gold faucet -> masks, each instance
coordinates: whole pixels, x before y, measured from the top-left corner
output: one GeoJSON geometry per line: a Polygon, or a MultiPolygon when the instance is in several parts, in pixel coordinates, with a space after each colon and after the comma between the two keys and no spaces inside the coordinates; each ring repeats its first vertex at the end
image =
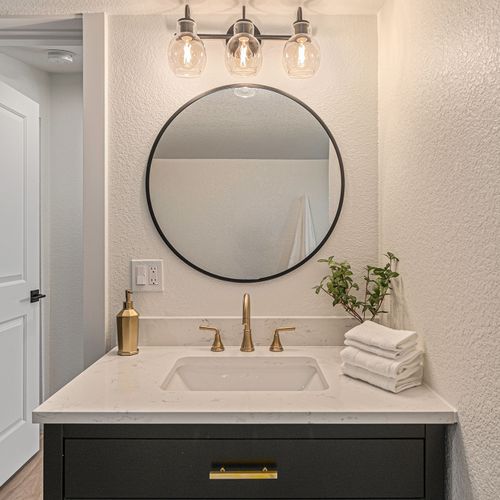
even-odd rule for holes
{"type": "Polygon", "coordinates": [[[243,303],[242,324],[244,325],[243,330],[243,338],[240,350],[244,352],[251,352],[255,350],[252,339],[251,328],[250,297],[248,293],[245,293],[243,297],[243,303]]]}

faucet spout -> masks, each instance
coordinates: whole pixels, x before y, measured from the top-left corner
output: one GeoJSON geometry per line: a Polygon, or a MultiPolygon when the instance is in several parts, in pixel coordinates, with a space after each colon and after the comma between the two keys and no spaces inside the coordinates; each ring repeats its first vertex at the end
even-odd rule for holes
{"type": "Polygon", "coordinates": [[[243,305],[242,320],[242,324],[244,325],[248,325],[249,330],[250,328],[251,321],[250,314],[250,297],[248,293],[245,293],[243,297],[243,305]]]}
{"type": "Polygon", "coordinates": [[[240,349],[243,352],[251,352],[255,350],[254,348],[251,331],[251,322],[250,301],[250,297],[248,293],[245,293],[243,297],[243,311],[242,315],[243,333],[243,338],[242,343],[240,349]]]}

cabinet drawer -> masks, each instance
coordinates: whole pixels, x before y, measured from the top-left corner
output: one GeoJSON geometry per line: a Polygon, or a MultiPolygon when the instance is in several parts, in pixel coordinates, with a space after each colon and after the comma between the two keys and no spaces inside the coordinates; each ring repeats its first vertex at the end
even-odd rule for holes
{"type": "Polygon", "coordinates": [[[174,439],[66,439],[64,456],[65,498],[70,499],[340,499],[359,499],[424,498],[424,439],[212,439],[208,440],[174,439]],[[228,472],[244,470],[257,472],[266,466],[268,474],[238,473],[231,475],[234,479],[220,480],[221,474],[212,474],[222,467],[228,472]]]}

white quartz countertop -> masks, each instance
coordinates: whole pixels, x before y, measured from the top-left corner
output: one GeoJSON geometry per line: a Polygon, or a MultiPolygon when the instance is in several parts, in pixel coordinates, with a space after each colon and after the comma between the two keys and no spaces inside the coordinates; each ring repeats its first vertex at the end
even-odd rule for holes
{"type": "Polygon", "coordinates": [[[138,355],[129,357],[118,356],[115,349],[109,352],[33,411],[33,421],[41,423],[302,423],[327,424],[449,424],[457,422],[457,411],[427,386],[413,388],[398,394],[393,394],[341,374],[339,353],[342,347],[289,347],[282,353],[272,353],[267,348],[259,347],[252,353],[241,353],[238,347],[227,347],[223,353],[213,353],[206,347],[180,347],[142,346],[138,355]],[[178,359],[187,356],[241,357],[258,356],[310,356],[316,359],[330,387],[322,391],[275,392],[257,391],[253,392],[209,391],[184,392],[162,390],[161,385],[178,359]]]}

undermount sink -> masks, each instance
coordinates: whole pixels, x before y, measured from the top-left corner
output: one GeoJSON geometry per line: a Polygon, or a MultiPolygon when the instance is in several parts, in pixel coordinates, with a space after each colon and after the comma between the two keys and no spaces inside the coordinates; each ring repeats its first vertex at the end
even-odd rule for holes
{"type": "Polygon", "coordinates": [[[215,357],[184,357],[179,359],[169,373],[161,386],[164,391],[319,391],[328,389],[328,384],[315,359],[311,357],[279,357],[252,356],[245,358],[240,356],[234,357],[215,357]]]}

